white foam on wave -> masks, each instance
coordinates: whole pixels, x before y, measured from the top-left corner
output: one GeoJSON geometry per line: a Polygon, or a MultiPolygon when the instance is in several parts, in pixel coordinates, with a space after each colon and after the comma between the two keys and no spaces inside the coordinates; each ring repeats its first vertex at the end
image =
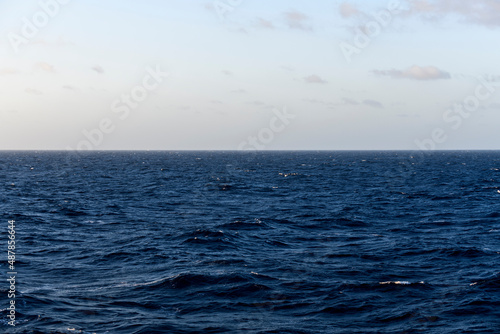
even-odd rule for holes
{"type": "Polygon", "coordinates": [[[408,281],[387,281],[383,282],[379,282],[379,284],[390,284],[403,285],[420,284],[425,284],[424,281],[421,281],[416,283],[412,283],[408,281]]]}

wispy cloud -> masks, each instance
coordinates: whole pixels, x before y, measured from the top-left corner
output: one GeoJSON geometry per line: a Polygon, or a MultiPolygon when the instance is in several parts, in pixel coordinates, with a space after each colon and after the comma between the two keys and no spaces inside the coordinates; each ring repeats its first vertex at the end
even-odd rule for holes
{"type": "Polygon", "coordinates": [[[45,62],[39,62],[35,64],[35,68],[39,70],[41,70],[50,73],[55,73],[55,69],[54,66],[45,62]]]}
{"type": "Polygon", "coordinates": [[[363,101],[363,104],[371,107],[378,108],[383,108],[383,104],[381,102],[374,100],[367,99],[363,101]]]}
{"type": "Polygon", "coordinates": [[[305,99],[301,99],[304,101],[314,105],[320,105],[329,108],[333,108],[338,105],[340,104],[314,98],[303,98],[305,99]]]}
{"type": "Polygon", "coordinates": [[[494,102],[496,103],[491,103],[489,106],[490,108],[495,109],[500,109],[500,103],[498,103],[494,102]]]}
{"type": "Polygon", "coordinates": [[[246,93],[247,91],[243,89],[238,89],[230,91],[233,93],[242,94],[246,93]]]}
{"type": "Polygon", "coordinates": [[[261,28],[272,29],[276,28],[275,27],[273,23],[271,21],[260,18],[258,18],[257,26],[261,28]]]}
{"type": "Polygon", "coordinates": [[[420,66],[415,65],[405,70],[398,70],[394,69],[388,70],[376,70],[372,71],[375,75],[380,76],[387,76],[395,79],[399,79],[403,78],[417,80],[428,80],[449,79],[451,78],[450,74],[433,66],[426,66],[422,67],[420,66]]]}
{"type": "Polygon", "coordinates": [[[71,85],[65,85],[61,87],[65,88],[64,89],[73,91],[77,91],[77,88],[71,85]]]}
{"type": "Polygon", "coordinates": [[[309,76],[303,78],[303,79],[306,83],[310,83],[325,84],[328,82],[317,75],[311,75],[309,76]]]}
{"type": "Polygon", "coordinates": [[[18,70],[14,68],[1,68],[0,71],[0,75],[10,75],[20,73],[19,70],[18,70]]]}
{"type": "Polygon", "coordinates": [[[245,103],[247,104],[257,106],[264,106],[267,104],[261,101],[255,100],[256,101],[252,101],[245,103]]]}
{"type": "Polygon", "coordinates": [[[347,105],[359,105],[360,103],[350,98],[345,97],[343,98],[342,99],[343,103],[347,105]]]}
{"type": "Polygon", "coordinates": [[[230,71],[228,70],[223,70],[221,71],[224,75],[231,76],[234,74],[230,71]]]}
{"type": "Polygon", "coordinates": [[[383,104],[381,102],[374,100],[370,99],[366,99],[361,102],[358,101],[354,99],[348,97],[344,97],[340,100],[343,102],[334,104],[334,105],[347,106],[355,106],[364,105],[369,106],[375,108],[383,108],[383,104]]]}
{"type": "Polygon", "coordinates": [[[235,30],[234,31],[234,32],[244,34],[248,34],[248,32],[245,28],[241,28],[241,27],[235,30]]]}
{"type": "Polygon", "coordinates": [[[500,26],[500,2],[496,0],[455,1],[447,0],[409,0],[409,8],[407,15],[419,16],[424,19],[436,21],[452,15],[457,16],[461,21],[481,25],[492,27],[496,27],[500,26]]]}
{"type": "Polygon", "coordinates": [[[25,91],[26,93],[36,95],[41,95],[44,93],[36,89],[30,88],[26,88],[25,91]]]}
{"type": "Polygon", "coordinates": [[[72,45],[74,45],[74,43],[65,40],[61,37],[60,37],[55,41],[50,41],[42,39],[37,39],[32,41],[31,43],[34,44],[50,47],[62,47],[72,45]]]}
{"type": "Polygon", "coordinates": [[[96,72],[100,74],[103,74],[104,73],[104,69],[99,65],[96,65],[91,68],[91,69],[96,72]]]}
{"type": "Polygon", "coordinates": [[[287,24],[289,28],[293,29],[297,29],[307,31],[309,31],[313,29],[311,27],[306,25],[306,21],[308,20],[308,16],[298,11],[293,10],[293,11],[286,12],[284,13],[287,24]]]}
{"type": "Polygon", "coordinates": [[[344,18],[348,18],[355,15],[360,14],[360,11],[353,5],[349,3],[345,2],[340,5],[339,10],[340,15],[344,18]]]}
{"type": "Polygon", "coordinates": [[[328,102],[321,100],[313,98],[304,98],[303,101],[313,104],[327,104],[328,102]]]}
{"type": "MultiPolygon", "coordinates": [[[[405,8],[400,10],[398,16],[405,17],[414,17],[419,18],[425,21],[440,22],[451,19],[459,22],[486,26],[491,28],[500,27],[500,1],[496,0],[452,1],[454,0],[406,0],[401,1],[405,8]]],[[[342,18],[350,20],[355,19],[360,16],[370,17],[370,13],[363,11],[351,3],[345,1],[339,5],[338,10],[342,18]]]]}
{"type": "Polygon", "coordinates": [[[207,10],[209,11],[213,11],[215,10],[215,6],[211,3],[206,3],[202,6],[207,10]]]}

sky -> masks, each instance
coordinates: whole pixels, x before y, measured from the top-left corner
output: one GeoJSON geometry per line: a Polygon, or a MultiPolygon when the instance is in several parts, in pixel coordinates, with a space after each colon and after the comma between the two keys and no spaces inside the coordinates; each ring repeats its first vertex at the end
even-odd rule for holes
{"type": "Polygon", "coordinates": [[[500,0],[461,1],[457,0],[315,0],[140,0],[52,0],[30,1],[0,0],[0,150],[386,150],[500,149],[500,68],[499,64],[500,0]]]}

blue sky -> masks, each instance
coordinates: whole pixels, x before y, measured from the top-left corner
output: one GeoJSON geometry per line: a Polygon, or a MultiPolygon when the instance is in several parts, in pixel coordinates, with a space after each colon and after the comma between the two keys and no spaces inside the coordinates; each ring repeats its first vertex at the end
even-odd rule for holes
{"type": "Polygon", "coordinates": [[[16,1],[0,0],[0,100],[0,149],[237,149],[241,146],[250,149],[500,149],[500,69],[498,65],[498,34],[500,30],[500,2],[495,0],[462,1],[440,0],[363,1],[247,0],[186,1],[178,0],[73,1],[67,0],[16,1]],[[150,75],[154,71],[162,73],[158,82],[150,75]],[[124,94],[133,98],[128,106],[124,101],[124,94]],[[288,115],[284,122],[278,115],[288,115]],[[144,89],[144,80],[151,85],[144,89]]]}

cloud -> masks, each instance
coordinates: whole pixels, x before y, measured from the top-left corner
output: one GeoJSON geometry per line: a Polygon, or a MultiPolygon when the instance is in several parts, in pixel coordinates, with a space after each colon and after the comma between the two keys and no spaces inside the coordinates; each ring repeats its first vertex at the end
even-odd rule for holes
{"type": "Polygon", "coordinates": [[[54,66],[49,64],[45,62],[39,62],[35,64],[36,69],[38,69],[47,72],[51,73],[55,73],[55,69],[54,66]]]}
{"type": "Polygon", "coordinates": [[[99,65],[96,65],[91,68],[91,69],[100,74],[103,74],[104,73],[104,69],[99,65]]]}
{"type": "Polygon", "coordinates": [[[491,103],[489,106],[490,108],[495,109],[500,109],[500,103],[498,103],[494,102],[496,103],[491,103]]]}
{"type": "Polygon", "coordinates": [[[269,29],[273,29],[275,28],[272,22],[261,18],[258,18],[258,27],[269,29]]]}
{"type": "Polygon", "coordinates": [[[255,100],[256,101],[247,102],[246,104],[257,106],[264,106],[267,104],[261,101],[255,100]]]}
{"type": "Polygon", "coordinates": [[[19,70],[12,68],[3,68],[1,69],[0,70],[0,75],[10,75],[19,73],[19,70]]]}
{"type": "Polygon", "coordinates": [[[219,100],[211,100],[210,103],[215,104],[223,104],[223,102],[219,100]]]}
{"type": "Polygon", "coordinates": [[[376,70],[372,71],[375,75],[380,76],[387,76],[396,79],[403,78],[417,80],[428,80],[449,79],[451,78],[450,74],[433,66],[429,66],[423,67],[415,65],[405,70],[394,70],[396,69],[388,70],[376,70]]]}
{"type": "Polygon", "coordinates": [[[238,28],[238,29],[233,32],[235,32],[243,34],[248,34],[248,31],[244,28],[238,28]]]}
{"type": "Polygon", "coordinates": [[[380,102],[373,100],[367,99],[363,101],[363,104],[371,107],[378,108],[383,108],[382,102],[381,104],[380,102]]]}
{"type": "Polygon", "coordinates": [[[496,0],[455,1],[447,0],[409,0],[409,9],[406,15],[411,15],[418,16],[427,20],[439,20],[449,16],[455,15],[460,19],[465,22],[492,27],[496,27],[500,26],[500,2],[496,0]]]}
{"type": "Polygon", "coordinates": [[[500,75],[488,74],[487,74],[484,76],[486,80],[487,81],[491,83],[500,83],[500,75]]]}
{"type": "Polygon", "coordinates": [[[311,75],[303,78],[305,82],[310,83],[314,83],[325,84],[328,82],[317,75],[311,75]]]}
{"type": "Polygon", "coordinates": [[[360,103],[352,99],[345,97],[341,100],[345,103],[343,104],[352,105],[359,105],[360,103]]]}
{"type": "Polygon", "coordinates": [[[328,104],[328,102],[322,100],[311,98],[304,98],[303,101],[313,104],[328,104]]]}
{"type": "Polygon", "coordinates": [[[226,75],[228,76],[232,76],[233,74],[231,71],[227,70],[222,70],[221,72],[226,75]]]}
{"type": "Polygon", "coordinates": [[[65,85],[61,87],[64,87],[62,88],[73,91],[77,91],[77,88],[73,86],[69,85],[65,85]]]}
{"type": "Polygon", "coordinates": [[[410,4],[410,11],[416,14],[417,13],[430,13],[435,12],[437,8],[436,9],[435,5],[428,1],[424,0],[414,0],[409,2],[410,4]]]}
{"type": "Polygon", "coordinates": [[[205,9],[209,11],[213,11],[215,10],[215,6],[211,3],[206,3],[203,5],[205,9]]]}
{"type": "Polygon", "coordinates": [[[242,94],[247,93],[247,91],[243,89],[236,89],[238,90],[233,90],[230,92],[235,93],[242,94]]]}
{"type": "Polygon", "coordinates": [[[365,105],[375,108],[383,108],[383,104],[380,102],[375,100],[367,99],[363,100],[361,103],[356,100],[347,97],[343,97],[342,99],[342,103],[337,103],[333,105],[353,106],[358,106],[362,104],[365,105]]]}
{"type": "Polygon", "coordinates": [[[360,11],[355,7],[353,5],[346,2],[345,2],[340,5],[339,10],[340,13],[343,18],[348,18],[355,15],[360,14],[360,11]]]}
{"type": "MultiPolygon", "coordinates": [[[[398,17],[414,17],[419,18],[425,21],[440,22],[449,21],[449,19],[464,23],[480,25],[492,28],[500,27],[500,1],[496,0],[480,0],[468,1],[446,0],[407,0],[399,2],[405,3],[404,10],[401,5],[398,17]]],[[[339,12],[342,18],[347,19],[353,19],[353,17],[362,15],[367,16],[369,14],[362,11],[347,2],[343,2],[339,7],[339,12]]]]}
{"type": "Polygon", "coordinates": [[[308,18],[309,17],[304,14],[300,12],[296,11],[290,11],[284,13],[287,24],[291,29],[296,29],[308,31],[312,30],[313,29],[309,26],[305,26],[305,20],[306,22],[308,18]]]}
{"type": "Polygon", "coordinates": [[[44,93],[36,89],[30,88],[26,88],[25,91],[26,93],[36,95],[41,95],[44,93]]]}
{"type": "Polygon", "coordinates": [[[42,39],[37,39],[32,41],[31,43],[49,47],[61,47],[73,45],[75,44],[73,43],[65,40],[61,37],[60,37],[55,41],[49,41],[42,39]]]}
{"type": "Polygon", "coordinates": [[[317,105],[321,105],[328,108],[334,108],[334,106],[340,105],[337,103],[335,103],[323,100],[312,98],[304,98],[302,100],[311,104],[317,105]]]}

